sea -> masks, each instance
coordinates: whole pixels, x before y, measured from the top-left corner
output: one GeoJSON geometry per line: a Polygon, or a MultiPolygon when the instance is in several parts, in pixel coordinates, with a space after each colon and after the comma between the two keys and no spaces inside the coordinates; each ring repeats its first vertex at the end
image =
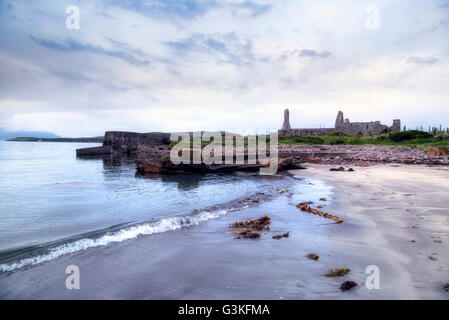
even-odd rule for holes
{"type": "Polygon", "coordinates": [[[194,226],[208,220],[213,219],[272,198],[291,181],[264,178],[256,173],[164,175],[142,176],[136,174],[134,159],[109,157],[92,159],[77,158],[76,148],[93,147],[99,144],[47,142],[22,142],[0,141],[0,273],[13,271],[50,261],[64,255],[71,254],[94,247],[105,246],[143,236],[194,226]]]}

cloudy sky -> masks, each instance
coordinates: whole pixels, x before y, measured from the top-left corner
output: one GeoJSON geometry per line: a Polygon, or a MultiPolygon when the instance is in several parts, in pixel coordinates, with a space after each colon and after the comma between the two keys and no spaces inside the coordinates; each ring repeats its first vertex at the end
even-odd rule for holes
{"type": "Polygon", "coordinates": [[[309,127],[332,126],[339,108],[353,121],[378,120],[391,125],[392,118],[401,118],[408,127],[438,125],[449,126],[449,0],[397,0],[391,1],[337,0],[275,0],[200,0],[44,1],[0,0],[0,128],[12,130],[29,130],[50,131],[62,136],[84,136],[101,135],[105,130],[156,131],[273,129],[281,127],[284,107],[289,106],[292,127],[309,127]],[[80,30],[66,28],[66,8],[75,4],[80,10],[80,30]]]}

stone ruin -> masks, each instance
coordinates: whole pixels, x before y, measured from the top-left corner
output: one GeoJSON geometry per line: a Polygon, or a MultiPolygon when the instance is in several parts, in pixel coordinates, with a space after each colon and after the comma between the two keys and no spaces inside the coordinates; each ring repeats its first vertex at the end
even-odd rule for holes
{"type": "Polygon", "coordinates": [[[282,127],[278,132],[280,137],[297,136],[315,136],[326,135],[333,132],[341,132],[345,134],[356,135],[370,135],[386,133],[390,131],[401,131],[401,120],[397,119],[393,120],[393,124],[391,127],[384,125],[379,121],[363,122],[350,122],[349,119],[345,119],[342,111],[338,111],[338,112],[334,128],[300,128],[302,129],[291,128],[289,120],[289,110],[285,108],[284,115],[284,121],[282,127]]]}
{"type": "Polygon", "coordinates": [[[139,147],[146,146],[166,146],[170,141],[170,133],[164,133],[155,132],[147,133],[140,133],[116,131],[107,131],[104,136],[103,145],[99,147],[94,147],[78,149],[76,150],[77,156],[92,156],[115,155],[129,155],[134,154],[138,151],[139,147]]]}

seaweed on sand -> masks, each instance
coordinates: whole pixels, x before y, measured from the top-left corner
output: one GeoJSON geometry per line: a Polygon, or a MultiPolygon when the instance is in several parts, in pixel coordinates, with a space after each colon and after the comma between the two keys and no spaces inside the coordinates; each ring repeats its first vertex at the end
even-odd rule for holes
{"type": "Polygon", "coordinates": [[[260,233],[256,232],[257,231],[270,230],[270,218],[267,214],[258,219],[243,221],[233,223],[229,228],[243,228],[246,230],[232,232],[232,234],[237,236],[237,239],[243,238],[247,238],[254,239],[260,238],[260,233]]]}
{"type": "Polygon", "coordinates": [[[242,221],[233,223],[230,227],[231,228],[245,228],[257,231],[268,230],[269,230],[270,221],[270,217],[267,215],[265,215],[261,217],[261,218],[253,220],[242,221]]]}
{"type": "Polygon", "coordinates": [[[327,213],[311,207],[309,206],[314,202],[309,202],[311,201],[307,202],[303,202],[297,205],[296,207],[300,209],[301,211],[310,213],[311,214],[318,215],[322,217],[336,221],[335,223],[342,223],[343,221],[343,219],[342,218],[337,216],[331,215],[327,213]]]}

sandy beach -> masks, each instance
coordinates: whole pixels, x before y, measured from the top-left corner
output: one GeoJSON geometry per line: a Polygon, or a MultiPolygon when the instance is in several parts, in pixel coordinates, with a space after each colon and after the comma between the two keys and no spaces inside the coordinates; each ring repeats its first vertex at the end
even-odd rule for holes
{"type": "Polygon", "coordinates": [[[207,221],[196,226],[136,238],[63,256],[45,263],[22,270],[0,274],[0,298],[5,299],[290,299],[449,299],[449,293],[443,288],[449,281],[449,168],[399,165],[379,165],[368,167],[354,167],[354,172],[331,172],[328,165],[307,165],[308,169],[291,171],[291,186],[271,200],[207,221]],[[271,230],[262,232],[260,239],[234,239],[228,226],[235,221],[257,218],[265,214],[271,216],[271,230]],[[342,224],[333,224],[327,219],[302,212],[295,205],[303,201],[310,201],[325,206],[322,210],[345,219],[342,224]],[[79,265],[81,285],[79,290],[68,290],[65,286],[67,265],[79,265]],[[367,278],[366,267],[376,265],[380,271],[380,288],[370,290],[364,285],[367,278]],[[350,268],[350,273],[342,277],[324,277],[325,273],[334,268],[350,268]],[[357,281],[358,286],[347,292],[340,291],[340,285],[347,280],[357,281]],[[275,241],[272,236],[290,231],[290,237],[275,241]],[[312,252],[320,256],[316,262],[305,257],[312,252]]]}

